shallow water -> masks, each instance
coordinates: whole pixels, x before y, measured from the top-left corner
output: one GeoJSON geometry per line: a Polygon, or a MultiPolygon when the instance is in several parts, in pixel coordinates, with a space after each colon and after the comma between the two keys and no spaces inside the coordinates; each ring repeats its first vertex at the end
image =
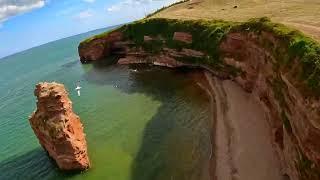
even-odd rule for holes
{"type": "Polygon", "coordinates": [[[193,79],[189,77],[190,72],[182,70],[171,70],[153,67],[143,67],[107,66],[103,63],[84,65],[79,63],[77,52],[77,46],[80,40],[99,32],[97,31],[53,42],[0,60],[0,174],[0,179],[94,179],[127,180],[206,180],[209,173],[207,169],[210,153],[210,132],[211,128],[209,104],[209,99],[193,79]],[[33,95],[34,85],[40,81],[55,81],[63,83],[69,91],[75,112],[80,116],[85,128],[91,162],[93,166],[89,171],[78,174],[69,174],[58,170],[54,162],[48,158],[45,152],[40,146],[28,122],[28,117],[35,108],[35,99],[33,95]],[[74,90],[75,84],[80,79],[82,88],[81,97],[77,97],[74,90]]]}

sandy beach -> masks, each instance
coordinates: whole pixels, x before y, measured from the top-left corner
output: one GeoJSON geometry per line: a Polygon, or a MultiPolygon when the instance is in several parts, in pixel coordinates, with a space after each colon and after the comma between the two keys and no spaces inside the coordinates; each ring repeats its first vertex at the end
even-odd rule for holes
{"type": "Polygon", "coordinates": [[[213,179],[218,180],[283,180],[284,178],[281,174],[281,167],[276,153],[273,148],[269,125],[267,121],[262,107],[254,98],[251,94],[247,93],[239,86],[235,83],[229,80],[220,80],[211,75],[208,71],[205,74],[208,81],[211,94],[210,96],[214,98],[211,102],[214,102],[213,108],[214,117],[212,146],[213,144],[212,171],[213,179]]]}

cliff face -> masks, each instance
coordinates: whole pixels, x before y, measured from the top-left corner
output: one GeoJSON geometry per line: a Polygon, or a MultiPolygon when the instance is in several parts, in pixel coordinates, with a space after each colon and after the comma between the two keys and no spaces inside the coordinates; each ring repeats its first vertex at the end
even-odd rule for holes
{"type": "Polygon", "coordinates": [[[264,32],[259,35],[252,33],[243,33],[230,33],[220,45],[220,47],[225,63],[239,68],[243,71],[242,75],[234,78],[243,88],[255,94],[256,96],[264,106],[271,126],[275,145],[283,163],[285,170],[293,180],[304,179],[319,179],[320,151],[320,143],[318,140],[320,137],[320,111],[319,113],[320,104],[317,98],[310,96],[306,97],[297,85],[299,83],[296,77],[296,70],[299,66],[297,58],[292,64],[292,68],[288,69],[281,67],[276,67],[277,61],[272,51],[264,46],[264,44],[272,44],[274,48],[281,48],[281,41],[275,38],[272,34],[264,32]]]}
{"type": "Polygon", "coordinates": [[[63,85],[54,82],[52,83],[41,83],[37,84],[34,93],[37,98],[37,109],[32,115],[29,120],[31,126],[41,145],[56,162],[60,169],[65,170],[84,170],[90,167],[89,157],[88,156],[85,135],[83,131],[83,127],[78,116],[72,111],[72,103],[68,97],[68,94],[63,85]]]}
{"type": "MultiPolygon", "coordinates": [[[[89,43],[84,43],[79,46],[78,50],[81,62],[86,63],[102,59],[112,55],[115,55],[119,57],[118,64],[127,64],[148,63],[161,66],[172,67],[177,67],[186,66],[186,63],[180,62],[175,59],[180,58],[188,58],[192,57],[196,58],[200,58],[206,55],[202,52],[187,48],[183,48],[178,51],[176,49],[168,48],[163,48],[162,52],[156,55],[151,52],[145,50],[132,41],[125,38],[122,32],[115,31],[111,33],[107,36],[103,38],[98,38],[93,40],[89,43]]],[[[182,32],[175,32],[172,39],[179,42],[189,44],[192,42],[192,36],[190,33],[182,32]]],[[[157,41],[164,41],[164,38],[158,37],[144,36],[143,39],[144,43],[151,45],[157,41]]]]}
{"type": "Polygon", "coordinates": [[[133,48],[123,48],[127,50],[124,57],[120,58],[117,63],[122,65],[129,64],[152,64],[154,65],[168,67],[172,68],[186,66],[192,66],[192,64],[185,62],[178,61],[177,59],[186,58],[200,58],[206,56],[203,52],[185,48],[183,48],[179,51],[169,48],[163,48],[161,53],[160,53],[156,55],[147,52],[140,48],[141,49],[133,48]]]}
{"type": "Polygon", "coordinates": [[[107,36],[93,40],[91,43],[83,43],[83,44],[79,46],[80,61],[83,63],[89,63],[87,62],[98,60],[110,55],[110,53],[115,51],[117,50],[115,46],[114,45],[115,42],[120,41],[122,40],[123,36],[121,32],[112,32],[107,36]]]}
{"type": "MultiPolygon", "coordinates": [[[[289,175],[292,180],[304,179],[309,180],[315,180],[320,179],[320,120],[319,85],[320,77],[316,58],[320,58],[320,47],[294,30],[290,30],[278,24],[274,24],[264,19],[233,26],[225,22],[199,22],[167,20],[160,19],[141,22],[120,30],[125,35],[119,44],[124,45],[120,48],[125,50],[118,62],[119,64],[146,63],[170,67],[191,66],[204,68],[223,78],[229,78],[234,80],[247,91],[251,92],[256,95],[265,109],[271,129],[270,131],[273,137],[273,142],[282,162],[283,172],[289,175]],[[131,42],[130,47],[123,42],[131,42]]],[[[95,44],[96,39],[88,44],[95,44]]]]}

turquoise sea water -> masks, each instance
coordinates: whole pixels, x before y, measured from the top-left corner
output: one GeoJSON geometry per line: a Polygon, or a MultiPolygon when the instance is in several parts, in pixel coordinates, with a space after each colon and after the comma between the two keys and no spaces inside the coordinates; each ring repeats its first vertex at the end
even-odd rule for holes
{"type": "Polygon", "coordinates": [[[153,67],[106,66],[103,62],[92,64],[82,65],[79,61],[77,50],[78,43],[85,38],[102,31],[98,30],[57,41],[44,45],[4,58],[0,60],[0,179],[42,179],[93,179],[116,180],[204,180],[208,178],[208,164],[210,153],[210,120],[209,101],[206,95],[192,79],[188,77],[188,72],[180,70],[171,70],[153,67]],[[40,146],[28,122],[28,117],[35,109],[35,99],[33,95],[34,85],[41,81],[56,81],[64,84],[69,91],[75,112],[80,116],[84,125],[92,167],[89,171],[76,174],[72,174],[59,171],[55,164],[40,146]],[[77,97],[74,90],[75,84],[80,79],[82,88],[81,97],[77,97]]]}

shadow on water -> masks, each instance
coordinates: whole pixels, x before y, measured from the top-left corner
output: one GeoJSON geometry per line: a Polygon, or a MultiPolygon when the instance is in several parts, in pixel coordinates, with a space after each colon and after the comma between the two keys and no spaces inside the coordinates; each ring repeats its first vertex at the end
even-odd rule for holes
{"type": "Polygon", "coordinates": [[[59,170],[56,164],[47,154],[42,148],[38,148],[19,156],[12,157],[4,161],[0,162],[0,179],[3,180],[21,179],[25,180],[44,179],[53,179],[61,177],[70,177],[74,175],[74,173],[66,173],[59,170]]]}
{"type": "Polygon", "coordinates": [[[204,92],[200,91],[194,80],[190,78],[191,76],[191,72],[201,72],[197,69],[184,68],[170,69],[162,67],[142,64],[126,66],[127,65],[117,65],[109,66],[110,63],[107,63],[104,61],[93,62],[93,69],[90,71],[83,75],[82,79],[84,79],[91,83],[99,85],[110,85],[128,94],[138,93],[142,93],[147,95],[157,100],[161,100],[169,95],[174,96],[177,90],[181,90],[182,87],[188,87],[190,91],[197,91],[197,93],[205,94],[204,92]]]}
{"type": "Polygon", "coordinates": [[[158,180],[169,179],[182,180],[202,180],[204,175],[201,169],[205,169],[205,162],[209,153],[207,143],[206,131],[201,132],[198,128],[204,126],[197,124],[202,121],[196,122],[192,121],[197,117],[190,117],[190,113],[184,113],[191,110],[184,107],[176,107],[175,99],[164,103],[160,108],[157,114],[149,121],[144,130],[141,145],[132,165],[132,180],[151,180],[149,179],[158,180]],[[179,113],[179,117],[175,115],[179,113]],[[196,135],[194,131],[198,131],[196,135]]]}
{"type": "Polygon", "coordinates": [[[111,85],[128,94],[135,93],[142,93],[162,103],[158,111],[146,125],[143,134],[140,147],[134,159],[131,169],[131,180],[138,180],[204,180],[208,178],[208,171],[207,166],[210,154],[210,123],[208,115],[209,109],[209,100],[204,91],[200,89],[192,78],[190,78],[190,69],[179,69],[171,70],[164,68],[144,65],[124,66],[101,66],[101,63],[94,63],[93,70],[87,73],[84,77],[89,83],[94,83],[100,85],[111,85]]]}
{"type": "MultiPolygon", "coordinates": [[[[141,93],[154,99],[162,103],[156,114],[147,122],[141,140],[140,148],[138,148],[131,166],[131,180],[138,180],[205,180],[205,165],[210,153],[209,145],[210,123],[208,119],[208,98],[205,94],[196,84],[192,78],[188,78],[190,75],[190,70],[183,69],[171,70],[164,68],[144,66],[107,66],[103,63],[93,64],[93,68],[82,77],[89,82],[98,85],[111,85],[123,92],[130,94],[135,93],[141,93]]],[[[63,179],[74,176],[74,174],[69,174],[59,170],[54,161],[48,157],[46,153],[41,147],[20,156],[16,156],[0,162],[0,180],[5,179],[63,179]]],[[[73,67],[77,62],[72,62],[66,65],[68,67],[73,67]]]]}
{"type": "Polygon", "coordinates": [[[71,68],[77,65],[78,63],[79,65],[79,60],[75,60],[73,61],[62,65],[63,68],[71,68]]]}

